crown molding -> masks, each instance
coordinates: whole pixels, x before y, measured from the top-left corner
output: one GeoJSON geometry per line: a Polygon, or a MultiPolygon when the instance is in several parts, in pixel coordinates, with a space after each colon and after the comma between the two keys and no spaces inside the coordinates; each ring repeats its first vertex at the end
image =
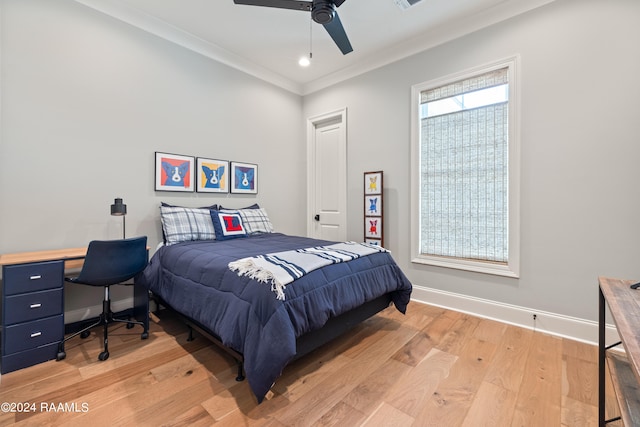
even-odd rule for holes
{"type": "Polygon", "coordinates": [[[168,23],[130,6],[121,0],[73,0],[81,4],[197,53],[298,95],[304,96],[326,88],[349,79],[432,48],[553,2],[554,0],[508,0],[478,13],[453,22],[449,22],[404,43],[383,49],[355,64],[304,84],[297,83],[279,74],[260,66],[213,43],[206,41],[168,23]]]}
{"type": "Polygon", "coordinates": [[[352,66],[337,71],[303,85],[302,94],[304,96],[373,70],[409,57],[450,41],[464,36],[553,2],[557,0],[509,0],[475,14],[453,22],[449,22],[419,36],[400,44],[381,50],[352,66]]]}
{"type": "Polygon", "coordinates": [[[120,0],[73,0],[76,2],[123,22],[192,51],[279,87],[302,96],[302,85],[256,64],[217,45],[195,36],[160,19],[156,18],[128,5],[120,0]]]}

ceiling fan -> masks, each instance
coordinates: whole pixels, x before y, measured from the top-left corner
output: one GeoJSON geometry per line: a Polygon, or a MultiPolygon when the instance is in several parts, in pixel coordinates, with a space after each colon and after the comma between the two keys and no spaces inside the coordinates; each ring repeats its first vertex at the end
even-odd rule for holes
{"type": "Polygon", "coordinates": [[[346,54],[353,51],[352,47],[337,13],[336,8],[343,4],[345,0],[315,0],[309,1],[287,0],[234,0],[235,4],[259,6],[298,10],[310,11],[313,21],[323,25],[326,30],[343,54],[346,54]]]}

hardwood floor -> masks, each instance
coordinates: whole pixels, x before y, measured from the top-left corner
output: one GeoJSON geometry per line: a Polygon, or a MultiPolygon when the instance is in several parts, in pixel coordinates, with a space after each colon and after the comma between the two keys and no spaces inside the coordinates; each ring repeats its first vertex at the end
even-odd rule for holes
{"type": "MultiPolygon", "coordinates": [[[[77,337],[67,344],[67,359],[60,362],[52,361],[1,376],[0,402],[29,403],[35,411],[19,413],[0,412],[0,426],[90,426],[115,425],[148,426],[313,426],[521,426],[597,426],[597,347],[448,310],[412,302],[405,317],[390,307],[338,339],[287,367],[264,402],[258,406],[246,382],[235,382],[236,366],[232,358],[199,335],[195,341],[187,342],[187,329],[171,313],[165,312],[153,316],[149,340],[141,341],[139,328],[128,330],[120,325],[110,329],[110,358],[103,362],[96,361],[100,349],[100,331],[95,329],[85,341],[77,337]]],[[[607,409],[611,415],[617,409],[613,406],[607,409]]]]}

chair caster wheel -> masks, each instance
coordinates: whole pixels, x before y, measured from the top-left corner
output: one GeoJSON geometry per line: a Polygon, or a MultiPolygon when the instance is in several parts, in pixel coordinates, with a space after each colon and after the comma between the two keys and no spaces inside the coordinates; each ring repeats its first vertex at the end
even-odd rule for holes
{"type": "Polygon", "coordinates": [[[147,332],[143,332],[141,335],[141,339],[143,340],[148,339],[149,335],[147,332]]]}
{"type": "Polygon", "coordinates": [[[81,338],[84,339],[85,339],[90,336],[90,331],[87,330],[87,331],[82,332],[80,335],[81,338]]]}
{"type": "Polygon", "coordinates": [[[61,351],[57,353],[56,361],[60,361],[66,358],[66,353],[67,352],[61,351]]]}
{"type": "Polygon", "coordinates": [[[100,361],[104,361],[108,359],[109,355],[109,353],[108,351],[104,351],[100,353],[98,358],[100,361]]]}
{"type": "Polygon", "coordinates": [[[135,325],[133,323],[129,322],[126,325],[126,329],[132,329],[135,325]]]}

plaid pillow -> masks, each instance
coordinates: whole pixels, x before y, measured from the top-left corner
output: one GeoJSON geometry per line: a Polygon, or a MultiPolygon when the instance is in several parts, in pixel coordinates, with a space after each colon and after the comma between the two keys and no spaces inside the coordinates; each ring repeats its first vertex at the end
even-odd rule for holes
{"type": "Polygon", "coordinates": [[[265,210],[261,208],[250,208],[246,209],[241,209],[237,211],[241,217],[246,230],[249,235],[260,233],[273,233],[274,230],[272,225],[265,210]]]}
{"type": "Polygon", "coordinates": [[[215,232],[209,209],[191,208],[168,206],[160,206],[161,219],[166,246],[185,241],[202,240],[211,240],[215,239],[215,232]]]}

